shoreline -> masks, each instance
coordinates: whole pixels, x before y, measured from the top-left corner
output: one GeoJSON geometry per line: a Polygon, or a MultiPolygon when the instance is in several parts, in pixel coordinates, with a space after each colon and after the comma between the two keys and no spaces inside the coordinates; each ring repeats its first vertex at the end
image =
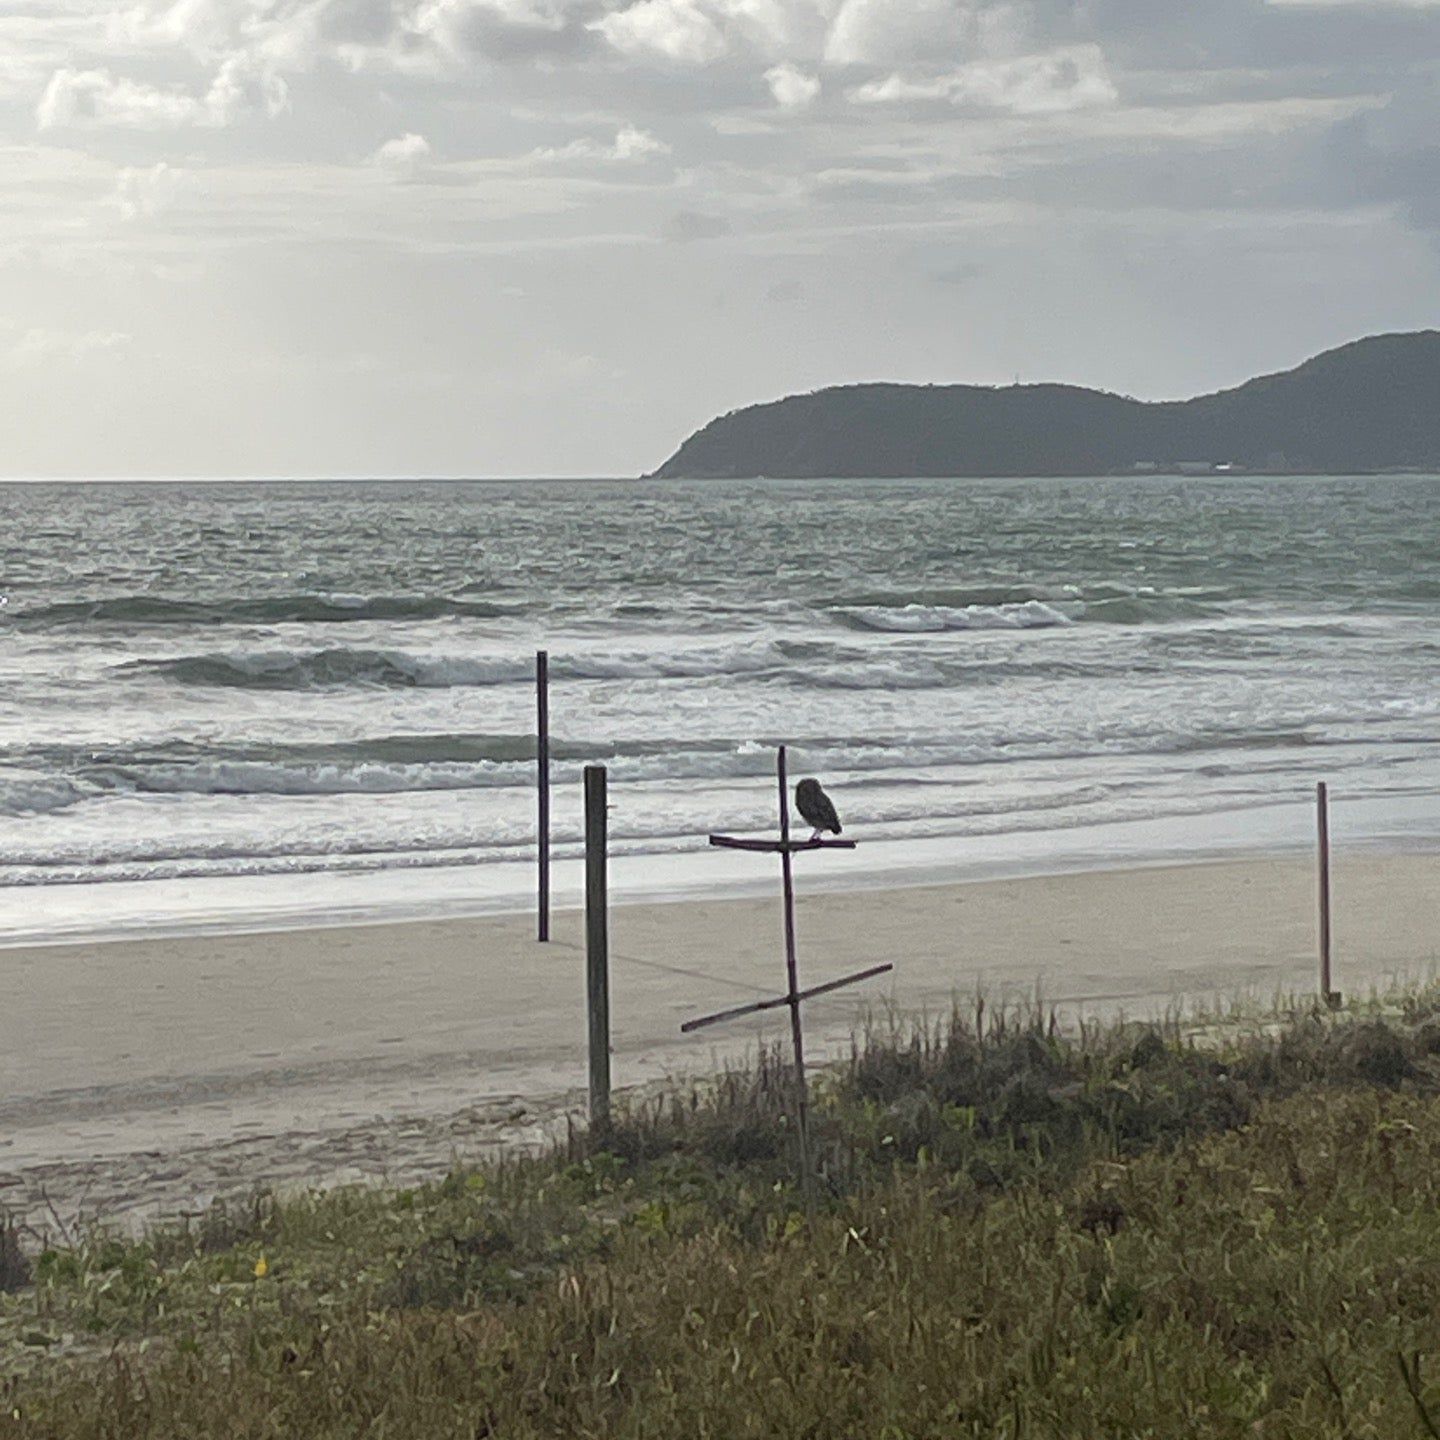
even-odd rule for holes
{"type": "MultiPolygon", "coordinates": [[[[585,1076],[583,916],[557,910],[551,944],[536,944],[528,914],[20,948],[0,952],[8,1002],[0,1014],[0,1205],[34,1217],[44,1205],[136,1217],[192,1208],[206,1197],[252,1189],[432,1173],[499,1147],[535,1145],[577,1111],[585,1076]]],[[[898,963],[893,977],[807,1005],[807,1046],[818,1064],[842,1054],[866,1016],[939,1015],[964,996],[1038,998],[1069,1017],[1151,1013],[1195,1003],[1314,989],[1315,871],[1308,857],[1186,863],[880,890],[800,888],[799,917],[801,978],[813,984],[881,960],[898,963]]],[[[617,1092],[713,1072],[782,1034],[789,1020],[771,1015],[686,1038],[678,1030],[684,1019],[783,990],[778,900],[772,895],[616,905],[612,919],[613,1063],[617,1092]]],[[[1433,899],[1440,894],[1440,853],[1340,854],[1336,864],[1336,983],[1348,995],[1433,972],[1440,959],[1433,899]]]]}
{"type": "MultiPolygon", "coordinates": [[[[116,881],[0,889],[0,955],[18,949],[239,934],[258,935],[444,921],[473,921],[534,914],[534,858],[484,865],[432,866],[116,881]]],[[[822,868],[810,868],[803,881],[814,893],[916,889],[1185,865],[1289,859],[1314,853],[1313,801],[1271,798],[1242,807],[1057,828],[863,841],[856,853],[828,855],[822,868]]],[[[753,858],[709,850],[702,841],[687,850],[610,857],[612,907],[760,898],[773,891],[773,875],[753,858]]],[[[1440,805],[1429,795],[1331,797],[1337,843],[1353,854],[1440,854],[1440,805]]],[[[554,912],[583,904],[583,859],[567,856],[552,865],[554,912]]]]}

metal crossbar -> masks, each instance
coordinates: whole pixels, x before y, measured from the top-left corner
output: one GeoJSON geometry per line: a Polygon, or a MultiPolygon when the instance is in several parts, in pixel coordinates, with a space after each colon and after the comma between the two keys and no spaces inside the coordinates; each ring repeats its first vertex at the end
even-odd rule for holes
{"type": "MultiPolygon", "coordinates": [[[[779,1008],[792,1003],[789,994],[747,1004],[711,1014],[685,1023],[681,1027],[682,1033],[690,1033],[712,1025],[779,1008]]],[[[893,963],[885,963],[843,978],[807,988],[797,993],[793,999],[802,1002],[876,977],[894,970],[893,963]]]]}

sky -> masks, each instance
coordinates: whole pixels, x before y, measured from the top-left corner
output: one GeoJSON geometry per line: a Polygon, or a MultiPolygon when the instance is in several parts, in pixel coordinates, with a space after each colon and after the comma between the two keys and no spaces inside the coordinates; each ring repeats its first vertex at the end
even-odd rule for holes
{"type": "Polygon", "coordinates": [[[119,0],[6,0],[0,26],[0,474],[11,476],[625,475],[651,470],[712,415],[789,393],[862,380],[983,383],[1063,379],[1147,398],[1180,398],[1282,368],[1364,333],[1440,326],[1440,0],[119,0]]]}

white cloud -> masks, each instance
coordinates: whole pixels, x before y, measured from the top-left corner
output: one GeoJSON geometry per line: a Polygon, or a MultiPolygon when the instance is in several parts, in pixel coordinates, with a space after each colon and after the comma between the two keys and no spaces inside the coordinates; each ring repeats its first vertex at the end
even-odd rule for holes
{"type": "Polygon", "coordinates": [[[618,130],[610,152],[616,161],[640,159],[650,155],[669,154],[670,146],[649,132],[628,124],[618,130]]]}
{"type": "Polygon", "coordinates": [[[538,53],[551,44],[559,44],[575,20],[575,5],[569,0],[424,0],[400,26],[401,43],[407,35],[431,46],[440,56],[463,60],[476,54],[495,54],[498,58],[513,53],[538,53]]]}
{"type": "Polygon", "coordinates": [[[80,70],[65,68],[54,72],[36,108],[36,124],[42,130],[89,124],[139,128],[171,128],[196,123],[204,107],[194,96],[178,91],[168,91],[113,75],[106,69],[80,70]]]}
{"type": "Polygon", "coordinates": [[[601,34],[616,51],[629,56],[657,56],[681,63],[699,65],[721,58],[727,48],[724,36],[711,17],[692,0],[639,0],[628,8],[612,12],[589,26],[601,34]]]}
{"type": "Polygon", "coordinates": [[[154,218],[170,207],[185,184],[186,172],[162,161],[150,167],[126,167],[117,172],[115,189],[108,203],[113,206],[125,221],[154,218]]]}
{"type": "Polygon", "coordinates": [[[810,105],[821,92],[821,81],[817,76],[810,74],[787,62],[775,66],[766,72],[764,77],[777,104],[786,110],[800,110],[810,105]]]}
{"type": "Polygon", "coordinates": [[[212,128],[225,127],[247,112],[262,112],[272,118],[288,107],[288,88],[281,76],[256,68],[246,56],[235,56],[221,64],[205,93],[200,96],[177,88],[165,88],[114,74],[107,69],[80,70],[67,67],[54,72],[35,110],[38,129],[104,127],[162,130],[192,126],[212,128]]]}
{"type": "Polygon", "coordinates": [[[309,69],[322,54],[335,53],[346,43],[383,43],[401,20],[402,7],[389,0],[170,0],[140,4],[111,16],[111,33],[118,46],[181,49],[209,64],[243,55],[265,68],[295,72],[309,69]]]}
{"type": "Polygon", "coordinates": [[[532,152],[532,158],[546,161],[589,160],[616,163],[644,160],[649,157],[669,154],[672,147],[654,135],[631,124],[625,124],[617,131],[613,140],[607,143],[590,137],[580,137],[560,147],[543,147],[532,152]]]}
{"type": "Polygon", "coordinates": [[[112,13],[109,18],[111,36],[116,45],[145,45],[182,46],[200,55],[209,57],[229,52],[239,43],[240,33],[258,18],[259,8],[252,4],[230,0],[174,0],[167,4],[140,4],[112,13]]]}
{"type": "Polygon", "coordinates": [[[1099,46],[1085,45],[1007,60],[975,62],[940,75],[909,76],[899,73],[858,86],[849,93],[858,103],[874,105],[943,100],[958,106],[1001,111],[1019,115],[1055,114],[1116,104],[1119,96],[1099,46]]]}
{"type": "Polygon", "coordinates": [[[710,0],[723,19],[727,34],[733,33],[762,56],[778,59],[795,55],[819,55],[836,0],[710,0]]]}
{"type": "Polygon", "coordinates": [[[116,47],[165,54],[181,51],[208,65],[235,62],[274,76],[310,73],[324,60],[332,59],[356,71],[377,60],[405,69],[433,70],[448,29],[459,15],[478,7],[483,0],[157,0],[145,0],[111,17],[111,36],[116,47]]]}
{"type": "Polygon", "coordinates": [[[901,65],[953,57],[976,41],[976,24],[972,5],[951,0],[842,0],[825,41],[824,60],[831,65],[901,65]]]}
{"type": "Polygon", "coordinates": [[[911,78],[893,73],[881,80],[871,81],[856,87],[850,93],[850,99],[863,104],[899,104],[916,101],[944,100],[949,98],[956,81],[954,73],[924,78],[911,78]]]}
{"type": "Polygon", "coordinates": [[[410,131],[381,144],[368,158],[367,163],[403,176],[412,176],[419,172],[432,154],[432,147],[424,136],[410,131]]]}
{"type": "Polygon", "coordinates": [[[282,76],[266,65],[241,52],[227,59],[217,72],[203,103],[209,124],[228,125],[242,113],[260,112],[272,119],[289,108],[289,88],[282,76]]]}
{"type": "Polygon", "coordinates": [[[5,353],[7,361],[14,369],[53,362],[75,364],[97,354],[116,351],[129,345],[133,337],[128,333],[108,331],[73,332],[36,326],[24,332],[5,353]]]}

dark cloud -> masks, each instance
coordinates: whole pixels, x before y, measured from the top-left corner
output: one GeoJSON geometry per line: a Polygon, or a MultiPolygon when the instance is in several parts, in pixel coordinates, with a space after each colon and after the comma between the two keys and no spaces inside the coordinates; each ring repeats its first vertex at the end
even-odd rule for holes
{"type": "Polygon", "coordinates": [[[1417,228],[1440,234],[1440,80],[1418,76],[1403,82],[1384,107],[1361,114],[1335,126],[1311,151],[1321,183],[1342,202],[1396,205],[1417,228]]]}

